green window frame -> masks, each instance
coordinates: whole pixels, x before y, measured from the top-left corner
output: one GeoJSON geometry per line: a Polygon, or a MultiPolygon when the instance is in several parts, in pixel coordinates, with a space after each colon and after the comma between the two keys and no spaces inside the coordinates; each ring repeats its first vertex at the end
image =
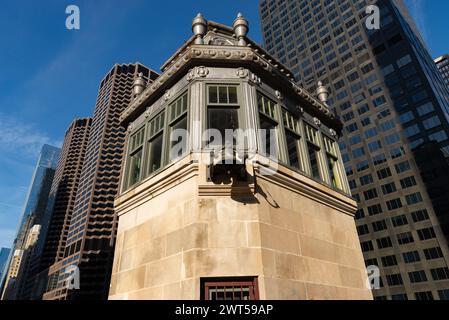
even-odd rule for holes
{"type": "Polygon", "coordinates": [[[151,120],[148,124],[147,147],[147,154],[146,177],[159,170],[163,167],[164,159],[163,149],[164,145],[164,133],[165,115],[166,115],[165,111],[162,111],[151,120]]]}
{"type": "MultiPolygon", "coordinates": [[[[214,129],[219,131],[222,136],[222,142],[211,141],[211,136],[207,137],[206,146],[214,148],[223,146],[230,141],[226,141],[226,130],[231,129],[236,130],[242,127],[241,122],[241,117],[242,118],[238,92],[239,92],[239,84],[208,84],[207,87],[206,129],[214,129]]],[[[236,147],[236,138],[233,134],[232,141],[232,145],[236,147]]]]}
{"type": "Polygon", "coordinates": [[[302,157],[302,148],[301,139],[302,137],[300,120],[283,108],[282,111],[282,116],[287,149],[287,154],[288,164],[292,167],[299,170],[304,171],[304,167],[302,157]]]}
{"type": "Polygon", "coordinates": [[[175,98],[176,99],[158,113],[151,117],[147,123],[135,132],[131,133],[128,144],[128,150],[126,158],[126,169],[124,175],[123,190],[126,190],[158,171],[163,169],[168,163],[174,161],[187,154],[189,150],[189,137],[188,132],[189,122],[188,118],[189,114],[189,95],[187,89],[175,98]],[[183,139],[184,146],[175,150],[181,150],[182,152],[175,154],[169,154],[173,146],[181,141],[179,137],[176,141],[170,141],[168,133],[172,133],[177,129],[184,129],[187,135],[183,139]]]}
{"type": "Polygon", "coordinates": [[[307,145],[308,157],[309,155],[310,169],[311,169],[310,173],[314,178],[324,181],[323,177],[321,165],[320,160],[321,146],[319,141],[320,139],[319,135],[319,131],[308,124],[305,124],[305,130],[307,145]]]}
{"type": "Polygon", "coordinates": [[[280,149],[278,127],[279,129],[279,119],[277,109],[277,104],[272,100],[263,94],[257,91],[257,102],[259,117],[259,125],[261,130],[266,130],[264,133],[260,131],[260,143],[259,145],[260,153],[265,156],[277,161],[280,159],[280,149]],[[275,131],[275,136],[274,138],[270,135],[271,131],[275,131]]]}
{"type": "Polygon", "coordinates": [[[169,106],[168,111],[169,109],[168,131],[170,134],[170,138],[168,142],[169,148],[168,152],[168,156],[169,162],[173,162],[182,157],[188,153],[189,143],[188,128],[189,130],[188,109],[189,104],[188,101],[188,92],[185,92],[180,96],[172,103],[169,106]],[[174,135],[178,129],[183,130],[188,135],[184,136],[176,135],[177,140],[174,140],[174,135]]]}
{"type": "Polygon", "coordinates": [[[127,166],[126,170],[127,174],[126,176],[127,178],[125,183],[126,189],[134,185],[140,181],[142,176],[143,162],[143,158],[145,134],[145,126],[132,135],[131,135],[129,144],[127,166]]]}
{"type": "Polygon", "coordinates": [[[337,148],[336,150],[337,145],[335,141],[330,138],[323,135],[324,148],[326,152],[326,158],[330,180],[331,185],[339,190],[343,190],[343,185],[338,164],[338,159],[337,148]]]}

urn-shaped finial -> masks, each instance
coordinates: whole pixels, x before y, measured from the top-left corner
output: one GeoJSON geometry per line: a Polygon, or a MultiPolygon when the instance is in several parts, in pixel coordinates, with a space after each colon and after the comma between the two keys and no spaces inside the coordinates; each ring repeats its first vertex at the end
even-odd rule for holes
{"type": "Polygon", "coordinates": [[[246,46],[247,44],[245,38],[247,35],[249,31],[249,24],[247,20],[245,19],[241,13],[238,13],[237,17],[234,21],[233,26],[233,30],[235,35],[239,41],[238,44],[241,46],[246,46]]]}
{"type": "Polygon", "coordinates": [[[143,73],[139,73],[133,83],[133,97],[136,98],[143,92],[146,86],[146,82],[143,76],[143,73]]]}
{"type": "Polygon", "coordinates": [[[319,100],[320,101],[324,104],[327,104],[329,93],[328,89],[325,87],[321,81],[319,81],[318,84],[317,91],[316,89],[316,94],[319,100]]]}
{"type": "Polygon", "coordinates": [[[193,19],[192,24],[192,30],[195,36],[195,44],[204,44],[204,39],[202,38],[206,35],[208,27],[207,20],[203,17],[201,13],[197,13],[199,14],[193,19]]]}

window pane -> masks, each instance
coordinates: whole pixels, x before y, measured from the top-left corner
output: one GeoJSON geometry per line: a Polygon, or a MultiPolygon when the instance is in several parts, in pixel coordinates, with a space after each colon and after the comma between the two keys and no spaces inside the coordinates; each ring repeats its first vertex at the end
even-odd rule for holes
{"type": "Polygon", "coordinates": [[[235,87],[228,87],[229,95],[229,103],[236,104],[237,102],[237,88],[235,87]]]}
{"type": "Polygon", "coordinates": [[[277,125],[276,123],[261,115],[260,116],[261,135],[262,141],[262,148],[261,153],[264,155],[274,159],[278,159],[277,135],[276,131],[277,125]],[[271,134],[274,130],[275,134],[271,134]]]}
{"type": "Polygon", "coordinates": [[[177,122],[171,127],[170,150],[170,161],[174,160],[180,157],[187,152],[187,141],[188,137],[187,132],[187,117],[185,116],[177,122]]]}
{"type": "Polygon", "coordinates": [[[337,161],[337,160],[328,154],[327,153],[328,168],[332,186],[333,186],[336,188],[341,188],[340,185],[338,176],[337,161]]]}
{"type": "Polygon", "coordinates": [[[311,172],[313,177],[319,179],[321,179],[320,170],[319,172],[318,155],[318,151],[315,146],[311,145],[313,144],[308,143],[308,150],[309,156],[312,172],[311,172]]]}
{"type": "Polygon", "coordinates": [[[149,174],[150,174],[156,171],[161,168],[162,156],[162,149],[163,135],[161,134],[157,136],[150,142],[150,146],[149,150],[150,154],[149,169],[149,174]]]}
{"type": "Polygon", "coordinates": [[[235,138],[233,135],[232,140],[228,137],[226,137],[226,129],[234,130],[238,129],[238,109],[228,108],[209,108],[208,113],[208,129],[215,129],[219,131],[221,135],[221,141],[214,141],[214,138],[208,137],[209,144],[216,145],[223,145],[224,141],[235,145],[235,138]],[[225,141],[226,138],[231,141],[225,141]]]}
{"type": "Polygon", "coordinates": [[[228,88],[224,86],[220,86],[219,89],[219,103],[228,103],[227,89],[228,88]]]}
{"type": "Polygon", "coordinates": [[[140,175],[142,155],[142,149],[139,150],[139,151],[130,157],[129,172],[129,186],[131,186],[137,183],[140,179],[140,175]]]}
{"type": "Polygon", "coordinates": [[[288,152],[289,162],[290,166],[300,169],[301,169],[299,157],[299,138],[295,135],[292,133],[288,131],[286,131],[286,135],[288,152]]]}
{"type": "Polygon", "coordinates": [[[209,102],[212,103],[218,103],[218,88],[215,86],[210,86],[209,89],[209,102]]]}

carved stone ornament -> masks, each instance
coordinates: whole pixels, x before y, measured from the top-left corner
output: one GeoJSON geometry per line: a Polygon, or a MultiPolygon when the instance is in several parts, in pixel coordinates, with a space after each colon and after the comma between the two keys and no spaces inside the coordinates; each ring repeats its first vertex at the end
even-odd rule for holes
{"type": "Polygon", "coordinates": [[[203,66],[199,66],[201,67],[196,67],[190,70],[189,71],[186,78],[189,82],[196,78],[200,77],[204,78],[208,76],[209,72],[209,69],[203,66]]]}
{"type": "Polygon", "coordinates": [[[333,129],[330,129],[330,134],[334,137],[338,136],[337,135],[337,132],[333,129]]]}
{"type": "Polygon", "coordinates": [[[208,76],[209,72],[209,69],[203,66],[199,66],[201,67],[197,67],[197,73],[199,77],[203,77],[203,78],[208,76]]]}
{"type": "Polygon", "coordinates": [[[151,114],[151,112],[150,108],[147,108],[144,114],[145,118],[149,118],[151,114]]]}
{"type": "Polygon", "coordinates": [[[128,125],[127,132],[130,133],[134,130],[134,128],[135,126],[133,122],[132,122],[128,125]]]}
{"type": "Polygon", "coordinates": [[[261,78],[256,75],[257,74],[251,73],[250,77],[249,78],[252,83],[259,85],[262,83],[261,78]]]}
{"type": "Polygon", "coordinates": [[[232,45],[230,46],[235,45],[233,42],[228,39],[218,36],[212,36],[209,41],[208,44],[210,45],[221,46],[232,45]]]}
{"type": "Polygon", "coordinates": [[[280,100],[284,99],[283,98],[283,96],[281,92],[277,90],[275,92],[276,97],[280,100]]]}
{"type": "Polygon", "coordinates": [[[187,74],[186,80],[189,82],[193,80],[194,78],[194,70],[192,69],[190,69],[187,74]]]}
{"type": "Polygon", "coordinates": [[[168,89],[164,95],[164,100],[167,101],[170,99],[171,95],[170,89],[169,91],[168,89]]]}
{"type": "Polygon", "coordinates": [[[321,126],[322,123],[321,122],[318,118],[314,117],[313,119],[314,123],[318,126],[321,126]]]}
{"type": "Polygon", "coordinates": [[[241,67],[236,70],[236,75],[240,78],[247,78],[249,76],[249,72],[248,69],[246,69],[241,67]]]}

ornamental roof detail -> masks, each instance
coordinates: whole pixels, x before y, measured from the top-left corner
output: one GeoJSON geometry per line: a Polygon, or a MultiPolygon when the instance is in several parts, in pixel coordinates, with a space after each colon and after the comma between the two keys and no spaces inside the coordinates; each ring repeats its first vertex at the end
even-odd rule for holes
{"type": "Polygon", "coordinates": [[[193,36],[171,56],[161,68],[163,73],[144,89],[130,104],[120,116],[120,120],[124,125],[132,120],[145,109],[141,106],[147,103],[152,97],[164,95],[174,81],[186,75],[188,81],[207,76],[208,69],[204,66],[212,66],[217,65],[224,66],[229,65],[237,68],[237,76],[242,78],[251,76],[254,84],[268,77],[275,78],[280,87],[285,91],[298,95],[303,100],[309,103],[321,116],[335,121],[335,117],[326,104],[326,91],[321,84],[318,89],[319,99],[297,84],[292,72],[246,36],[249,29],[247,22],[240,13],[233,24],[233,28],[211,21],[207,21],[199,14],[193,21],[192,26],[193,36]],[[251,69],[252,72],[247,72],[246,68],[251,69]]]}

